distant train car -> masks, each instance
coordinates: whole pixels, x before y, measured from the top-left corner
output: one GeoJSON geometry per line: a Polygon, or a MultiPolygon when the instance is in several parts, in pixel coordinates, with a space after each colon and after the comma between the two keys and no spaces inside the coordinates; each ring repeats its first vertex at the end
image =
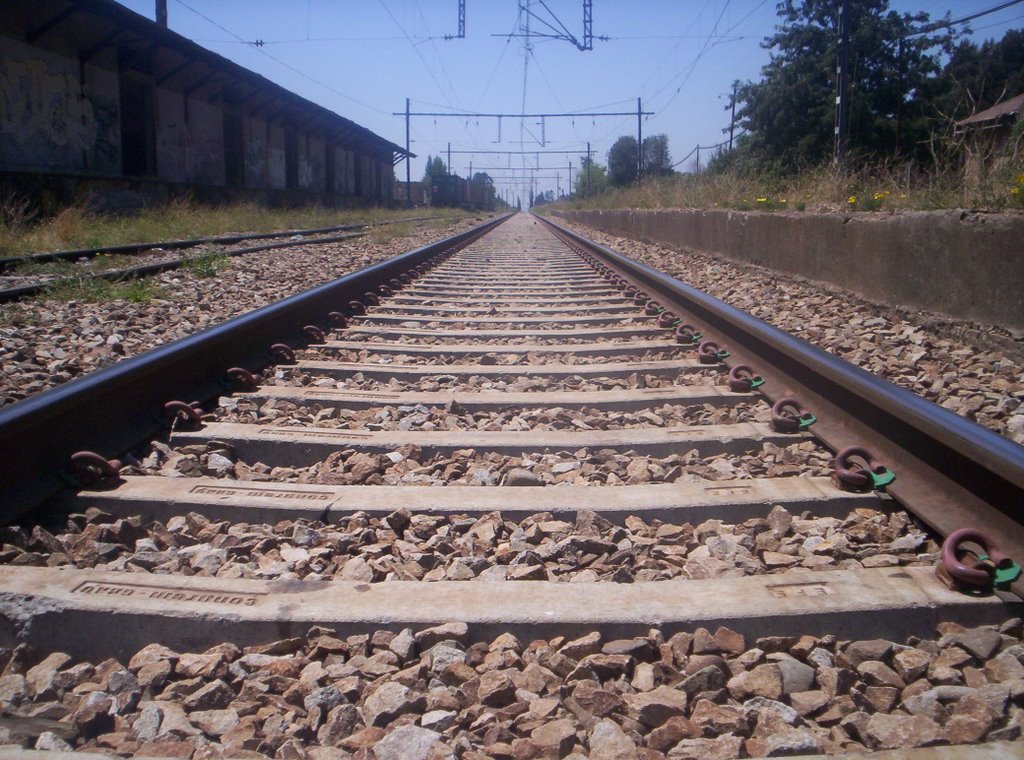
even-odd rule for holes
{"type": "MultiPolygon", "coordinates": [[[[411,197],[411,205],[415,207],[420,207],[427,206],[429,202],[428,186],[423,182],[416,181],[408,183],[411,197]]],[[[396,181],[394,197],[395,201],[400,205],[406,205],[406,183],[403,181],[396,181]]]]}
{"type": "Polygon", "coordinates": [[[457,175],[440,175],[433,178],[431,190],[431,205],[438,207],[458,207],[464,205],[468,191],[468,182],[457,175]]]}
{"type": "Polygon", "coordinates": [[[491,207],[493,196],[490,183],[481,181],[471,182],[457,175],[442,175],[433,178],[431,190],[431,205],[439,207],[458,207],[477,210],[491,207]]]}

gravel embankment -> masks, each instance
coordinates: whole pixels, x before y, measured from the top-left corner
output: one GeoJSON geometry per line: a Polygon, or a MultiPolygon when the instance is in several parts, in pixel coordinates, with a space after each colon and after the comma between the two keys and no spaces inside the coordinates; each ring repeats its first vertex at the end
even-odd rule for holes
{"type": "Polygon", "coordinates": [[[413,234],[376,244],[366,237],[346,242],[287,248],[231,258],[216,276],[203,278],[181,269],[161,274],[151,279],[160,288],[157,296],[142,304],[122,299],[101,303],[36,299],[0,305],[0,407],[99,369],[341,276],[355,270],[479,224],[483,218],[470,218],[453,223],[417,222],[413,234]]]}
{"type": "Polygon", "coordinates": [[[673,276],[763,320],[797,336],[1020,443],[1024,443],[1024,342],[1015,341],[1002,329],[872,303],[837,287],[810,282],[793,276],[688,250],[682,252],[657,244],[648,244],[604,233],[584,225],[568,223],[569,227],[592,239],[673,276]]]}
{"type": "Polygon", "coordinates": [[[197,653],[178,652],[155,643],[119,659],[78,663],[62,652],[33,652],[26,646],[4,653],[0,703],[14,715],[37,717],[18,734],[0,727],[0,744],[13,741],[43,749],[85,749],[127,756],[308,758],[312,760],[540,760],[698,760],[844,752],[1019,739],[1024,718],[1024,651],[1021,619],[1012,619],[997,627],[963,628],[954,624],[940,624],[935,639],[837,641],[834,636],[774,636],[753,640],[726,628],[676,633],[668,638],[655,628],[637,638],[609,640],[595,631],[575,639],[521,641],[508,633],[489,642],[473,641],[464,622],[339,638],[333,630],[314,626],[307,635],[242,649],[228,642],[197,653]]]}

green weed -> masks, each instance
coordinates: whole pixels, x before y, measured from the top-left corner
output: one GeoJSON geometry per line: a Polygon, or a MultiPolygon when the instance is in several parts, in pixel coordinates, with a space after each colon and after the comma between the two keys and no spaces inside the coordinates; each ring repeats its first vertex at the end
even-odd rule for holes
{"type": "Polygon", "coordinates": [[[215,276],[230,264],[230,256],[207,251],[202,251],[197,253],[188,254],[183,257],[181,268],[199,278],[209,278],[215,276]]]}
{"type": "Polygon", "coordinates": [[[103,303],[119,300],[125,300],[136,303],[145,303],[162,296],[164,291],[151,279],[141,278],[122,281],[112,281],[78,275],[55,281],[48,286],[39,297],[44,300],[66,302],[71,300],[96,303],[103,303]]]}

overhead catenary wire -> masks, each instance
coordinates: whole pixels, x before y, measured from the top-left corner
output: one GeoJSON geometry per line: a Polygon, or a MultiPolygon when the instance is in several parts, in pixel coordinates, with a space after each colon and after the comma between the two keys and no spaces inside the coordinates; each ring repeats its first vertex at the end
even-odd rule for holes
{"type": "Polygon", "coordinates": [[[914,36],[927,33],[952,26],[957,26],[1020,4],[1024,2],[1024,0],[1008,0],[1008,1],[988,9],[981,11],[956,19],[948,21],[944,19],[925,26],[921,29],[909,31],[904,37],[914,36]]]}
{"type": "Polygon", "coordinates": [[[377,0],[380,5],[409,42],[410,45],[439,91],[442,96],[448,104],[448,107],[454,107],[449,99],[444,87],[428,64],[422,53],[414,42],[410,38],[405,29],[394,15],[384,0],[377,0]]]}
{"type": "MultiPolygon", "coordinates": [[[[260,47],[254,48],[263,55],[305,79],[324,88],[337,95],[353,103],[383,115],[389,115],[389,112],[353,97],[322,81],[315,78],[301,70],[272,55],[260,47]]],[[[239,41],[246,42],[243,38],[181,0],[175,0],[178,4],[239,41]]]]}
{"type": "MultiPolygon", "coordinates": [[[[711,150],[722,147],[730,142],[729,138],[713,145],[704,146],[697,144],[686,156],[672,164],[672,169],[682,164],[700,150],[711,150]]],[[[742,130],[739,134],[734,135],[733,139],[737,139],[747,133],[747,130],[742,130]]]]}

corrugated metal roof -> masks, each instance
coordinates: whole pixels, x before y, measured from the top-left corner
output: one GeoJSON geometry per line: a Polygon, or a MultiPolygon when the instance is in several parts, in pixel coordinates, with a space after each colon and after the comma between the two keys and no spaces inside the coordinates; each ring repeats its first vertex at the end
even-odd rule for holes
{"type": "Polygon", "coordinates": [[[1023,93],[1012,98],[1010,98],[990,108],[975,114],[965,119],[956,122],[956,126],[963,126],[991,121],[1006,115],[1017,113],[1024,109],[1024,93],[1023,93]]]}

